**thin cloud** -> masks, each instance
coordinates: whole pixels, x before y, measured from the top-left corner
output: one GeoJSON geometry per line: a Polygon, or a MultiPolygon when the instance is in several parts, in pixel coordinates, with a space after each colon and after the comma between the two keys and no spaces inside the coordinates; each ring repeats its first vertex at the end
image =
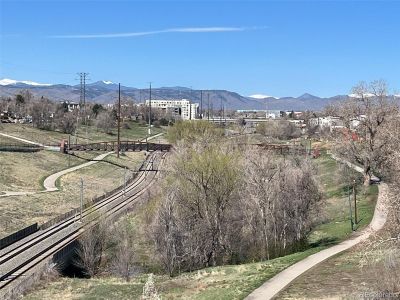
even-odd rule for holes
{"type": "Polygon", "coordinates": [[[80,39],[85,39],[108,38],[123,38],[145,36],[154,35],[168,33],[206,33],[229,32],[238,32],[250,30],[264,29],[267,27],[188,27],[184,28],[174,28],[161,30],[151,31],[134,32],[122,33],[94,34],[65,35],[57,35],[47,36],[50,38],[80,39]]]}

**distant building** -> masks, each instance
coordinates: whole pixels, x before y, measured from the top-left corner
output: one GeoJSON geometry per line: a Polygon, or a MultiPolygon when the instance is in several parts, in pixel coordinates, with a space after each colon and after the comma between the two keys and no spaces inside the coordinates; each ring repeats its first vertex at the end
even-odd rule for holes
{"type": "Polygon", "coordinates": [[[66,105],[68,109],[69,112],[76,111],[74,110],[79,110],[80,108],[80,104],[75,102],[69,101],[61,101],[61,104],[66,105]]]}
{"type": "Polygon", "coordinates": [[[350,121],[350,129],[353,130],[357,128],[361,123],[363,121],[366,119],[366,115],[360,115],[356,117],[350,121]]]}
{"type": "MultiPolygon", "coordinates": [[[[152,107],[160,109],[166,112],[171,111],[174,115],[179,117],[183,120],[192,120],[197,118],[199,105],[198,103],[191,103],[188,99],[176,100],[159,100],[151,100],[151,105],[152,107]]],[[[149,106],[150,100],[146,100],[146,106],[149,106]]]]}
{"type": "Polygon", "coordinates": [[[280,118],[281,116],[281,112],[278,110],[259,110],[252,109],[248,110],[236,110],[236,113],[240,116],[247,118],[266,118],[271,119],[280,118]]]}
{"type": "Polygon", "coordinates": [[[343,121],[340,117],[332,116],[324,116],[326,117],[311,118],[309,121],[309,125],[313,127],[317,126],[322,129],[323,128],[328,128],[332,131],[334,129],[339,128],[343,128],[344,126],[343,121]]]}

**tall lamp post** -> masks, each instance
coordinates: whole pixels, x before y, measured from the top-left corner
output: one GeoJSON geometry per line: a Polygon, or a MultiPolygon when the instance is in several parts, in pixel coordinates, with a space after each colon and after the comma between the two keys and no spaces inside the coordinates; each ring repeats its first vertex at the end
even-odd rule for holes
{"type": "Polygon", "coordinates": [[[148,136],[152,135],[151,134],[151,83],[150,81],[149,94],[149,119],[148,136]]]}

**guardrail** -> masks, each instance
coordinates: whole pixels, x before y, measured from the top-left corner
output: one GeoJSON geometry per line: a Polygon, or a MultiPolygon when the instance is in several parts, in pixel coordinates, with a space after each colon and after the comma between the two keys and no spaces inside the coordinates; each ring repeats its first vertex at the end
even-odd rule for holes
{"type": "Polygon", "coordinates": [[[38,224],[36,223],[35,223],[24,228],[5,237],[1,239],[0,240],[0,250],[18,241],[35,232],[39,230],[38,224]]]}
{"type": "MultiPolygon", "coordinates": [[[[148,142],[136,141],[120,141],[119,145],[120,151],[168,151],[173,147],[169,144],[152,143],[148,142]]],[[[117,151],[118,141],[106,141],[104,142],[100,142],[85,144],[72,144],[64,146],[65,151],[117,151]]]]}
{"type": "Polygon", "coordinates": [[[45,148],[42,146],[30,144],[0,144],[0,151],[7,152],[37,152],[42,150],[45,148]]]}

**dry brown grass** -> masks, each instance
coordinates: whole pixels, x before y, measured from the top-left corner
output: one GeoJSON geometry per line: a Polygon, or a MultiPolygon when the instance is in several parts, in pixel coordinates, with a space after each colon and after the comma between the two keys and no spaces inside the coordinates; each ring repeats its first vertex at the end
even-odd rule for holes
{"type": "MultiPolygon", "coordinates": [[[[37,193],[32,195],[0,197],[0,209],[1,213],[0,224],[0,237],[20,229],[35,222],[42,223],[47,221],[54,217],[79,206],[80,200],[80,178],[84,179],[84,200],[88,201],[95,197],[99,196],[123,184],[125,169],[104,162],[100,162],[65,175],[61,177],[60,184],[61,190],[57,192],[43,193],[37,193]]],[[[18,181],[19,185],[4,185],[8,191],[13,187],[28,188],[24,178],[36,187],[30,189],[36,191],[40,186],[39,182],[40,176],[35,175],[38,169],[34,162],[32,162],[33,168],[21,167],[19,172],[15,171],[13,173],[16,178],[23,178],[18,181]],[[28,174],[22,174],[25,169],[28,174]]],[[[141,163],[144,157],[143,153],[129,153],[117,160],[114,154],[108,158],[121,165],[125,165],[131,168],[137,168],[141,163]]],[[[8,178],[7,182],[11,182],[8,178]]]]}
{"type": "MultiPolygon", "coordinates": [[[[62,153],[47,151],[41,151],[37,152],[24,153],[20,152],[0,152],[0,191],[37,191],[42,189],[41,181],[47,176],[68,167],[68,157],[62,153]]],[[[70,157],[70,161],[71,165],[77,165],[86,161],[74,157],[70,157]]],[[[91,154],[90,157],[92,157],[96,154],[91,154]]]]}

